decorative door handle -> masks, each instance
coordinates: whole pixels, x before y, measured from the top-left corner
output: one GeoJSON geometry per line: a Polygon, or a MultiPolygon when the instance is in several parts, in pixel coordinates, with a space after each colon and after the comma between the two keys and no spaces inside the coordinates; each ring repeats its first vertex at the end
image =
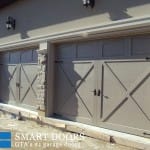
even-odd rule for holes
{"type": "Polygon", "coordinates": [[[99,88],[98,92],[95,88],[93,92],[92,90],[94,96],[100,96],[101,94],[101,90],[99,88]]]}
{"type": "Polygon", "coordinates": [[[97,94],[97,92],[95,88],[94,91],[92,91],[95,97],[97,94]]]}
{"type": "Polygon", "coordinates": [[[150,60],[150,57],[145,57],[146,60],[150,60]]]}
{"type": "Polygon", "coordinates": [[[18,87],[20,87],[20,83],[17,82],[16,85],[18,87]]]}
{"type": "Polygon", "coordinates": [[[102,95],[101,94],[101,92],[99,88],[97,95],[98,96],[102,95]]]}

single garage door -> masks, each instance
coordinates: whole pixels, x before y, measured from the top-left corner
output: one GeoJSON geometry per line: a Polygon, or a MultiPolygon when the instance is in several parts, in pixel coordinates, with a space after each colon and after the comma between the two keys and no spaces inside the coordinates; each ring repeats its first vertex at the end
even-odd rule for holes
{"type": "Polygon", "coordinates": [[[15,105],[28,108],[31,109],[35,109],[35,108],[37,104],[37,92],[36,88],[37,82],[37,54],[36,49],[32,48],[34,49],[30,49],[18,51],[2,52],[0,55],[0,83],[1,87],[0,92],[0,100],[1,102],[15,105]]]}
{"type": "Polygon", "coordinates": [[[150,64],[150,38],[149,34],[144,36],[128,37],[84,42],[64,44],[57,46],[56,52],[55,87],[55,91],[54,112],[57,117],[61,117],[65,119],[91,124],[97,126],[144,136],[150,136],[150,108],[149,110],[150,102],[150,64]]]}

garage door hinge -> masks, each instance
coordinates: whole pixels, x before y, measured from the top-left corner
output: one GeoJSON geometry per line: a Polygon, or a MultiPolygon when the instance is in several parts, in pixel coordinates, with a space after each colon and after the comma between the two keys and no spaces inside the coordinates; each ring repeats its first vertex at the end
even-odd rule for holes
{"type": "Polygon", "coordinates": [[[150,57],[148,57],[144,58],[148,61],[150,61],[150,57]]]}
{"type": "Polygon", "coordinates": [[[143,134],[147,136],[150,136],[150,133],[148,133],[144,132],[143,134]]]}
{"type": "Polygon", "coordinates": [[[56,63],[63,63],[63,61],[61,61],[57,60],[57,61],[54,62],[56,63]]]}

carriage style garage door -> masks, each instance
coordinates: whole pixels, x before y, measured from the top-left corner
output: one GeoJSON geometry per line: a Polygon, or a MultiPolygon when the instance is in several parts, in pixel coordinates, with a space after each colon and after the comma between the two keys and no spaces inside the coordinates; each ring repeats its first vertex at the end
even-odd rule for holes
{"type": "Polygon", "coordinates": [[[36,98],[37,96],[36,92],[37,72],[37,54],[35,49],[30,49],[28,50],[14,51],[1,53],[0,58],[1,63],[0,64],[0,84],[2,88],[0,90],[0,101],[4,103],[7,103],[16,105],[29,108],[30,109],[34,109],[36,106],[36,102],[37,102],[36,98]]]}
{"type": "Polygon", "coordinates": [[[81,43],[73,43],[59,45],[56,50],[56,54],[55,89],[55,115],[64,118],[97,126],[144,136],[149,136],[150,134],[150,70],[150,38],[149,34],[144,36],[128,37],[115,39],[111,39],[92,41],[81,43]]]}

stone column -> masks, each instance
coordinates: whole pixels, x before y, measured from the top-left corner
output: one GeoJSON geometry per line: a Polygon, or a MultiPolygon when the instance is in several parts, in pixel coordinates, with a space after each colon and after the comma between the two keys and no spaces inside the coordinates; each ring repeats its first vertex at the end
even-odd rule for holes
{"type": "Polygon", "coordinates": [[[37,105],[39,115],[45,116],[46,108],[46,104],[47,92],[46,94],[47,90],[46,92],[47,86],[47,82],[46,78],[47,70],[47,62],[48,46],[47,42],[42,42],[44,43],[40,43],[39,48],[38,52],[37,50],[38,56],[38,84],[37,86],[38,90],[37,94],[38,93],[37,97],[38,101],[38,107],[37,105]]]}
{"type": "Polygon", "coordinates": [[[47,72],[47,92],[48,90],[47,95],[46,110],[46,116],[51,117],[49,116],[53,116],[54,100],[54,89],[55,85],[54,87],[55,81],[55,46],[51,43],[49,43],[48,48],[48,57],[47,72]]]}

